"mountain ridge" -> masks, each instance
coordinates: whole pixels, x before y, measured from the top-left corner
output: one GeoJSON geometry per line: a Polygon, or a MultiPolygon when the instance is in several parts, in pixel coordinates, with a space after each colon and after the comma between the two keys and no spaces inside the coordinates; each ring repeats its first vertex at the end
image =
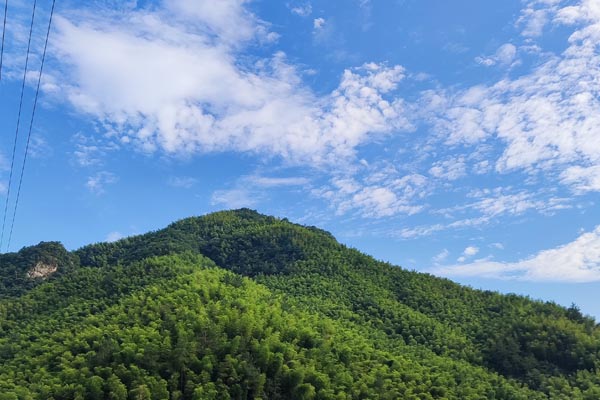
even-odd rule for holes
{"type": "MultiPolygon", "coordinates": [[[[501,397],[499,392],[530,393],[525,397],[556,398],[561,391],[577,398],[591,399],[600,394],[600,379],[597,372],[600,354],[600,330],[593,319],[582,315],[575,307],[566,308],[516,295],[506,295],[464,287],[445,279],[402,269],[380,261],[338,243],[330,233],[314,227],[305,227],[247,209],[239,209],[180,220],[163,229],[109,243],[97,243],[69,252],[54,242],[42,244],[42,250],[58,252],[54,258],[64,265],[46,281],[29,282],[20,290],[0,290],[0,308],[31,304],[32,325],[70,307],[76,307],[76,301],[105,304],[98,311],[111,304],[110,295],[127,298],[147,286],[178,279],[173,271],[144,276],[144,265],[171,257],[184,260],[199,257],[214,268],[227,270],[226,284],[234,290],[248,282],[261,286],[274,296],[285,298],[281,305],[296,313],[318,316],[336,326],[335,332],[360,332],[369,340],[367,358],[385,350],[393,360],[400,356],[398,348],[421,366],[437,365],[447,379],[448,368],[467,368],[469,377],[483,374],[479,379],[490,384],[485,398],[522,398],[518,395],[501,397]],[[55,307],[36,303],[35,296],[53,298],[59,305],[55,307]],[[80,288],[96,281],[95,295],[88,295],[80,288]]],[[[16,259],[24,272],[23,263],[50,256],[34,246],[12,254],[0,256],[1,271],[5,283],[6,271],[18,271],[6,261],[16,259]]],[[[463,388],[454,376],[444,385],[432,385],[427,391],[429,398],[470,398],[457,396],[463,388]]],[[[302,397],[291,389],[287,394],[293,398],[338,398],[313,383],[303,389],[313,397],[302,397]]],[[[176,391],[184,398],[193,398],[194,390],[168,385],[171,398],[176,391]]],[[[261,370],[272,389],[270,396],[283,389],[268,372],[261,370]]],[[[317,337],[309,335],[299,342],[321,346],[317,337]]],[[[0,330],[0,358],[6,342],[6,330],[0,330]]],[[[91,308],[71,318],[79,321],[91,312],[91,308]]],[[[345,383],[343,392],[353,399],[361,396],[347,393],[352,386],[345,383]]],[[[214,393],[231,393],[231,385],[226,385],[214,393]]],[[[18,321],[8,320],[6,326],[20,326],[18,321]]],[[[341,382],[329,376],[330,386],[341,382]]],[[[219,381],[212,376],[204,385],[219,381]]],[[[126,385],[129,396],[135,388],[126,385]]],[[[106,395],[107,375],[102,391],[106,395]]],[[[375,387],[367,385],[365,393],[375,387]]],[[[362,376],[354,372],[354,380],[362,376]]]]}

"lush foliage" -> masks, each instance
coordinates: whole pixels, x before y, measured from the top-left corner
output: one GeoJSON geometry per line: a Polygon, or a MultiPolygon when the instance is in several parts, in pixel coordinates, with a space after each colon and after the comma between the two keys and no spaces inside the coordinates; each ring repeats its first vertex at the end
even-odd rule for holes
{"type": "Polygon", "coordinates": [[[77,256],[68,252],[59,242],[42,242],[36,246],[25,247],[17,253],[0,254],[0,299],[19,295],[36,286],[45,280],[41,278],[35,279],[29,279],[27,273],[37,265],[42,264],[58,268],[57,273],[59,276],[72,270],[79,262],[77,256]]]}
{"type": "Polygon", "coordinates": [[[0,297],[0,376],[0,399],[355,399],[600,399],[600,330],[592,319],[584,316],[574,306],[568,309],[522,297],[474,290],[445,280],[391,266],[340,245],[330,234],[315,228],[305,227],[243,209],[182,220],[164,229],[117,242],[89,245],[71,254],[54,242],[0,257],[0,297]],[[25,272],[39,261],[60,267],[48,280],[28,279],[25,272]]]}

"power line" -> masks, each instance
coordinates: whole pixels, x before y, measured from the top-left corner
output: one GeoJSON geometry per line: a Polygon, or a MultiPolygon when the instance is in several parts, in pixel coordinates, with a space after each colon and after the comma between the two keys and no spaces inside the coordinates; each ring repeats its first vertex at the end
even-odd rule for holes
{"type": "Polygon", "coordinates": [[[29,35],[23,80],[21,90],[15,136],[13,147],[9,181],[6,198],[3,220],[2,231],[0,238],[0,250],[3,242],[9,198],[10,198],[10,191],[14,166],[14,163],[20,123],[26,78],[30,52],[30,48],[32,36],[36,7],[37,0],[34,0],[31,22],[29,35]]]}
{"type": "Polygon", "coordinates": [[[53,0],[48,25],[42,58],[40,70],[38,78],[32,113],[30,121],[27,140],[23,162],[19,182],[16,199],[9,236],[7,246],[7,252],[10,246],[16,216],[17,208],[18,207],[21,189],[25,168],[30,141],[37,103],[42,75],[43,71],[47,47],[54,11],[56,0],[53,0]]]}
{"type": "Polygon", "coordinates": [[[2,78],[3,53],[4,51],[4,46],[6,27],[7,14],[8,6],[8,0],[5,0],[3,26],[0,55],[0,82],[2,78]]]}

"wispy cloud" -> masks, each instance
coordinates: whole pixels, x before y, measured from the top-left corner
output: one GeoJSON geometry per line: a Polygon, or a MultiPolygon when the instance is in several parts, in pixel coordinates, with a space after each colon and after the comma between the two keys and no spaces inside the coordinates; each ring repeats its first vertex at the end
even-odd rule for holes
{"type": "Polygon", "coordinates": [[[412,239],[420,237],[429,236],[442,231],[481,227],[487,225],[497,224],[511,217],[520,216],[530,213],[545,215],[550,215],[561,210],[572,208],[571,200],[567,198],[556,197],[543,193],[533,193],[526,190],[509,188],[489,188],[472,191],[465,196],[470,202],[448,208],[431,209],[429,214],[444,216],[444,222],[404,228],[398,231],[393,231],[392,235],[405,239],[412,239]]]}
{"type": "Polygon", "coordinates": [[[232,188],[234,189],[219,190],[215,191],[212,196],[211,199],[213,205],[220,205],[231,209],[245,207],[253,207],[257,205],[261,199],[260,197],[248,190],[243,188],[232,188]]]}
{"type": "Polygon", "coordinates": [[[309,3],[305,3],[307,4],[292,6],[287,5],[289,6],[291,12],[302,17],[306,17],[312,14],[312,5],[309,3]]]}
{"type": "Polygon", "coordinates": [[[500,65],[505,66],[511,66],[515,61],[517,54],[517,49],[515,45],[507,43],[498,48],[495,54],[491,56],[480,56],[475,58],[475,61],[480,64],[486,66],[500,65]]]}
{"type": "Polygon", "coordinates": [[[258,176],[254,175],[245,178],[245,180],[253,185],[261,187],[270,187],[293,186],[303,186],[307,185],[311,182],[308,178],[300,177],[276,177],[258,176]]]}
{"type": "Polygon", "coordinates": [[[432,258],[432,260],[436,265],[440,263],[441,263],[447,259],[450,253],[447,249],[443,249],[443,250],[432,258]]]}
{"type": "Polygon", "coordinates": [[[312,192],[315,196],[326,199],[332,203],[338,215],[353,211],[358,212],[361,216],[379,218],[400,214],[411,215],[421,212],[424,208],[424,204],[419,204],[421,199],[426,196],[429,184],[428,179],[422,175],[416,174],[403,175],[393,168],[388,168],[381,171],[376,168],[372,172],[362,176],[360,180],[352,176],[344,176],[332,178],[329,184],[312,192]]]}
{"type": "Polygon", "coordinates": [[[73,158],[75,163],[80,167],[88,167],[102,165],[107,154],[118,149],[117,145],[111,141],[102,140],[93,136],[76,133],[72,139],[75,144],[75,149],[73,152],[73,158]]]}
{"type": "Polygon", "coordinates": [[[454,229],[461,229],[477,227],[489,223],[491,218],[484,216],[480,217],[460,219],[451,222],[417,226],[402,229],[398,231],[392,231],[392,236],[396,236],[405,239],[412,239],[431,235],[438,232],[454,229]]]}
{"type": "Polygon", "coordinates": [[[584,233],[571,242],[553,249],[544,250],[528,258],[514,262],[497,262],[486,260],[477,261],[466,264],[434,267],[430,271],[436,274],[452,277],[479,277],[499,279],[509,279],[529,281],[585,282],[593,282],[600,281],[600,225],[591,232],[584,233]]]}
{"type": "Polygon", "coordinates": [[[91,193],[98,195],[104,194],[106,186],[114,183],[118,180],[117,176],[110,172],[106,171],[101,171],[88,178],[85,185],[91,193]]]}
{"type": "Polygon", "coordinates": [[[256,206],[268,198],[268,191],[278,188],[291,188],[304,187],[306,190],[310,184],[310,179],[304,177],[290,176],[280,177],[282,176],[266,176],[258,174],[241,176],[236,182],[234,182],[231,188],[218,190],[213,193],[212,198],[213,205],[223,205],[230,208],[251,207],[256,206]]]}

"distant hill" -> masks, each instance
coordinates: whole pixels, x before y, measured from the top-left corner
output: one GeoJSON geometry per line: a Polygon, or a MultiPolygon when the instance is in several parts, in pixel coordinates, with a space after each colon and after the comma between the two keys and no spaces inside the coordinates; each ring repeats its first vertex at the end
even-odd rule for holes
{"type": "Polygon", "coordinates": [[[57,242],[41,243],[0,257],[0,400],[9,399],[526,399],[600,399],[600,328],[593,319],[582,315],[576,307],[566,308],[520,296],[475,290],[443,279],[384,263],[338,243],[330,233],[243,209],[180,220],[164,229],[110,243],[97,243],[69,253],[57,242]]]}

